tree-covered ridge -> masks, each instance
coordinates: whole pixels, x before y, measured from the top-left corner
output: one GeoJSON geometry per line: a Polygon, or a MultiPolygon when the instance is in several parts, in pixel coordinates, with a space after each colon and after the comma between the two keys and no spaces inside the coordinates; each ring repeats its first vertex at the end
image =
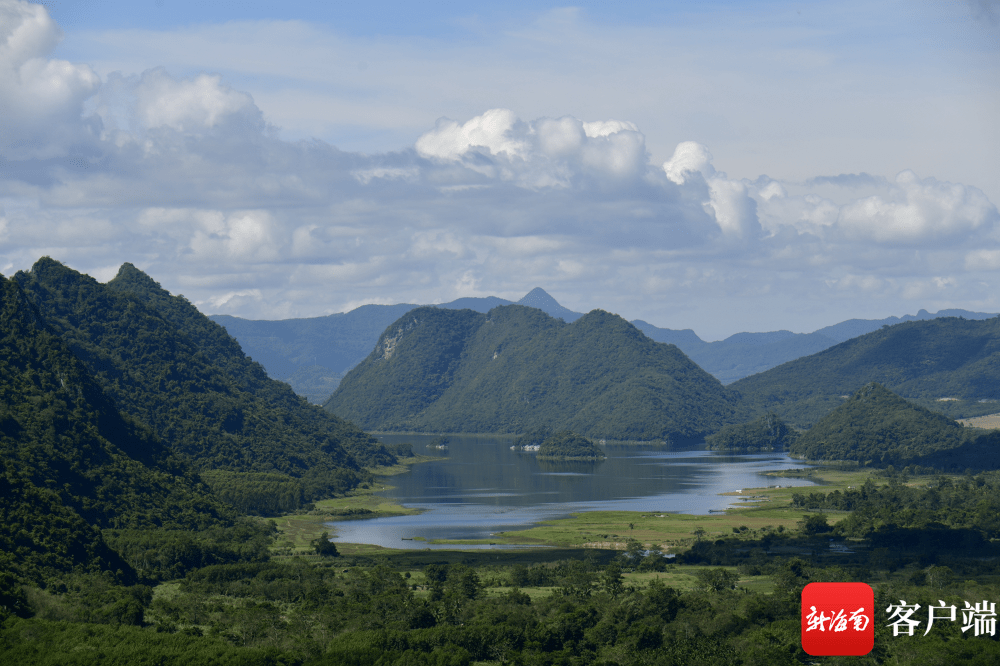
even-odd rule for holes
{"type": "Polygon", "coordinates": [[[343,473],[359,466],[343,445],[353,441],[353,448],[382,463],[395,460],[369,437],[341,420],[334,419],[294,395],[286,386],[268,379],[260,367],[245,359],[232,339],[180,297],[171,297],[132,267],[126,267],[113,289],[47,258],[37,262],[29,273],[19,272],[15,278],[40,313],[66,342],[122,410],[149,425],[168,443],[201,470],[218,469],[240,472],[277,472],[303,479],[309,496],[350,487],[355,479],[343,473]]]}
{"type": "Polygon", "coordinates": [[[796,439],[796,433],[782,420],[775,413],[768,413],[749,422],[723,426],[719,432],[705,438],[709,449],[718,450],[759,451],[786,451],[796,439]]]}
{"type": "Polygon", "coordinates": [[[0,561],[29,579],[77,568],[122,569],[119,557],[103,542],[97,527],[198,529],[231,523],[237,514],[229,507],[217,501],[181,459],[145,427],[123,416],[57,334],[50,330],[17,284],[0,276],[0,470],[4,492],[0,496],[0,561]]]}
{"type": "Polygon", "coordinates": [[[434,403],[454,382],[454,374],[460,363],[469,338],[484,317],[470,310],[451,311],[422,306],[409,312],[387,328],[368,357],[348,374],[324,406],[326,410],[357,423],[364,428],[387,430],[404,427],[434,403]]]}
{"type": "Polygon", "coordinates": [[[548,459],[595,460],[601,460],[607,457],[603,451],[588,439],[570,431],[561,431],[546,438],[540,445],[538,452],[538,458],[548,459]]]}
{"type": "Polygon", "coordinates": [[[842,405],[818,421],[814,427],[799,437],[790,450],[793,455],[815,460],[834,460],[853,461],[866,465],[880,467],[914,464],[932,467],[982,470],[995,466],[1000,454],[995,448],[997,435],[966,428],[946,417],[909,402],[876,383],[868,383],[842,405]]]}
{"type": "Polygon", "coordinates": [[[272,380],[263,367],[246,356],[238,343],[223,327],[204,315],[182,296],[171,295],[150,277],[129,263],[124,263],[114,279],[106,285],[110,289],[132,295],[152,306],[156,312],[194,343],[200,355],[210,360],[235,382],[239,389],[284,412],[284,421],[294,429],[308,433],[314,438],[317,432],[328,432],[334,434],[339,442],[358,463],[364,466],[391,465],[396,460],[377,440],[353,425],[310,404],[297,395],[286,383],[272,380]]]}
{"type": "Polygon", "coordinates": [[[521,433],[541,428],[569,429],[595,438],[680,441],[698,438],[717,429],[734,415],[727,390],[673,346],[653,342],[621,317],[596,310],[568,324],[535,309],[512,305],[497,307],[485,314],[429,308],[414,309],[387,329],[368,358],[349,373],[324,407],[371,430],[413,430],[442,432],[521,433]]]}
{"type": "Polygon", "coordinates": [[[976,321],[947,317],[930,320],[901,323],[846,341],[816,354],[789,362],[765,372],[735,382],[729,387],[741,394],[743,408],[751,414],[773,411],[787,421],[806,429],[866,383],[877,382],[905,398],[955,417],[983,414],[1000,410],[1000,334],[1000,317],[976,321]],[[938,401],[943,398],[959,400],[938,401]]]}

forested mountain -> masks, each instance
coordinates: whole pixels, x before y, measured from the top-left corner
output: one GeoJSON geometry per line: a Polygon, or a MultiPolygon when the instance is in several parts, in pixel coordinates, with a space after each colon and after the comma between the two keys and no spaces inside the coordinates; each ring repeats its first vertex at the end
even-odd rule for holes
{"type": "Polygon", "coordinates": [[[127,581],[131,568],[105,542],[99,528],[138,529],[197,529],[232,524],[236,511],[217,501],[187,465],[147,428],[122,414],[56,332],[50,329],[17,284],[0,276],[0,471],[0,570],[16,571],[29,580],[72,569],[116,572],[127,581]]]}
{"type": "MultiPolygon", "coordinates": [[[[246,353],[265,367],[270,377],[287,382],[298,393],[314,403],[323,403],[348,371],[367,357],[385,328],[417,305],[412,304],[362,306],[349,312],[320,317],[271,321],[243,319],[227,315],[212,315],[211,319],[225,327],[246,353]]],[[[887,324],[949,316],[961,316],[970,319],[986,319],[995,315],[961,310],[940,311],[937,315],[921,310],[918,314],[874,320],[853,319],[809,333],[794,333],[787,330],[757,333],[740,332],[720,341],[705,342],[691,329],[678,330],[657,327],[642,320],[633,320],[633,324],[654,341],[675,345],[700,366],[726,384],[769,369],[788,361],[815,353],[850,338],[876,330],[887,324]]],[[[535,288],[516,303],[538,309],[569,324],[583,315],[564,307],[541,288],[535,288]]],[[[436,307],[452,309],[470,309],[484,314],[499,305],[513,305],[510,301],[496,297],[465,297],[436,307]]]]}
{"type": "Polygon", "coordinates": [[[817,352],[834,345],[836,341],[819,333],[797,334],[786,330],[760,333],[737,333],[721,341],[707,342],[690,339],[694,334],[690,330],[678,331],[657,328],[644,323],[642,330],[655,341],[675,343],[697,363],[726,384],[771,368],[787,361],[817,352]]]}
{"type": "Polygon", "coordinates": [[[1000,411],[1000,317],[982,320],[970,320],[952,317],[901,323],[846,341],[819,353],[792,361],[762,373],[741,380],[729,386],[742,395],[742,405],[746,411],[759,414],[770,410],[799,427],[808,428],[868,382],[877,382],[906,399],[952,417],[974,416],[1000,411]]]}
{"type": "Polygon", "coordinates": [[[928,320],[949,317],[954,317],[972,320],[990,319],[998,315],[994,313],[988,313],[969,311],[962,309],[945,309],[932,314],[924,309],[920,309],[916,315],[905,315],[901,317],[892,316],[882,319],[875,320],[853,319],[822,328],[814,332],[839,342],[875,331],[886,326],[892,326],[904,322],[928,320]]]}
{"type": "Polygon", "coordinates": [[[313,403],[321,403],[329,397],[345,373],[363,360],[371,351],[380,334],[393,322],[417,305],[411,304],[387,305],[366,305],[346,313],[338,313],[323,317],[273,321],[244,319],[226,315],[215,315],[210,318],[225,328],[228,334],[237,340],[245,353],[263,366],[270,377],[290,384],[294,390],[313,403]]]}
{"type": "Polygon", "coordinates": [[[199,470],[222,470],[238,473],[279,473],[301,480],[308,496],[351,487],[359,464],[389,463],[395,459],[376,441],[353,426],[318,409],[294,394],[285,384],[269,379],[261,366],[246,359],[235,342],[221,328],[203,316],[182,297],[172,297],[149,278],[130,265],[124,265],[115,280],[107,286],[47,258],[36,263],[28,273],[19,272],[14,278],[44,320],[67,344],[122,411],[152,428],[165,442],[199,470]]]}
{"type": "MultiPolygon", "coordinates": [[[[317,404],[325,402],[347,372],[367,357],[385,328],[407,312],[420,306],[413,304],[365,305],[346,313],[338,313],[322,317],[272,321],[243,319],[227,315],[213,315],[210,319],[223,326],[248,355],[263,365],[270,377],[286,382],[300,395],[317,404]]],[[[535,288],[516,303],[540,309],[552,316],[570,322],[582,316],[562,306],[541,288],[535,288]]],[[[469,309],[483,313],[501,305],[512,305],[511,301],[497,297],[465,297],[436,307],[456,310],[469,309]]]]}
{"type": "Polygon", "coordinates": [[[879,320],[852,319],[808,333],[795,333],[786,330],[757,333],[740,332],[720,341],[704,342],[691,329],[677,330],[659,328],[639,320],[632,322],[653,340],[675,344],[694,361],[726,384],[763,372],[786,362],[819,352],[841,342],[902,322],[935,319],[941,317],[961,317],[978,320],[993,318],[995,314],[973,312],[962,310],[943,310],[935,314],[920,310],[916,316],[891,317],[879,320]]]}
{"type": "Polygon", "coordinates": [[[324,407],[371,430],[414,430],[444,432],[517,433],[540,428],[567,429],[596,438],[681,441],[701,437],[734,418],[728,390],[673,346],[653,342],[621,317],[597,310],[569,323],[524,306],[500,306],[485,314],[428,307],[412,310],[385,330],[369,357],[349,373],[324,407]]]}
{"type": "Polygon", "coordinates": [[[800,436],[791,446],[790,451],[793,455],[813,460],[855,461],[862,465],[875,467],[919,465],[940,469],[971,470],[994,469],[1000,464],[1000,437],[995,433],[966,428],[946,417],[909,402],[877,383],[872,382],[864,386],[839,407],[823,417],[808,431],[800,436]]]}

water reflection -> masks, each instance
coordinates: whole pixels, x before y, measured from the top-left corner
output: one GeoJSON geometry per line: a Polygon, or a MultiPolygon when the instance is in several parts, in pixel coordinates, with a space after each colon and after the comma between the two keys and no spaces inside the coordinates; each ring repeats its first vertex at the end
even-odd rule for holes
{"type": "Polygon", "coordinates": [[[409,472],[390,478],[395,488],[379,493],[405,505],[426,510],[422,515],[331,523],[337,535],[335,541],[373,544],[396,548],[436,548],[417,539],[488,539],[492,533],[520,528],[583,511],[604,510],[704,514],[725,508],[736,497],[720,497],[718,493],[779,484],[786,486],[812,485],[808,481],[764,476],[764,471],[807,467],[781,454],[722,454],[701,450],[671,451],[637,447],[604,447],[608,458],[603,461],[538,461],[533,454],[510,451],[511,438],[451,437],[448,450],[436,450],[425,447],[435,436],[384,436],[386,443],[410,442],[415,452],[441,458],[411,467],[409,472]]]}

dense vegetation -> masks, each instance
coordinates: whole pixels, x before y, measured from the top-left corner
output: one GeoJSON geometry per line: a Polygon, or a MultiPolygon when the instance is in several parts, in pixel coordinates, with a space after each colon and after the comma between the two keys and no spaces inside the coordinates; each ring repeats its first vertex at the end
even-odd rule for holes
{"type": "Polygon", "coordinates": [[[486,433],[521,433],[539,428],[568,429],[597,439],[691,441],[717,429],[733,415],[729,394],[720,383],[689,360],[674,346],[655,343],[620,317],[596,310],[568,325],[536,309],[519,306],[501,306],[484,315],[469,310],[415,309],[387,329],[368,358],[346,376],[324,407],[369,429],[486,433]]]}
{"type": "Polygon", "coordinates": [[[349,424],[306,403],[285,385],[268,378],[261,367],[246,358],[234,340],[181,297],[173,297],[130,264],[123,265],[117,277],[105,286],[48,258],[39,260],[28,273],[20,272],[14,278],[41,316],[68,345],[120,410],[150,427],[198,470],[225,470],[235,472],[279,473],[300,479],[306,498],[348,489],[357,483],[359,466],[391,463],[396,459],[372,438],[349,424]]]}
{"type": "Polygon", "coordinates": [[[541,442],[537,457],[544,459],[581,460],[595,460],[607,458],[603,451],[588,439],[570,431],[561,431],[550,436],[541,442]]]}
{"type": "Polygon", "coordinates": [[[983,320],[971,320],[949,317],[923,321],[906,322],[851,339],[816,354],[798,359],[734,383],[730,387],[741,394],[744,409],[751,414],[760,414],[769,410],[798,427],[808,428],[868,382],[877,382],[906,399],[953,417],[987,414],[1000,409],[1000,317],[983,320]]]}
{"type": "Polygon", "coordinates": [[[986,432],[963,427],[950,419],[904,400],[877,383],[870,383],[862,388],[843,404],[819,420],[813,428],[801,435],[791,448],[793,455],[813,460],[832,460],[851,461],[874,467],[917,465],[943,470],[988,470],[1000,467],[1000,438],[996,432],[986,432]]]}
{"type": "Polygon", "coordinates": [[[795,442],[796,434],[786,423],[773,413],[768,413],[749,422],[724,426],[719,432],[706,438],[709,449],[718,450],[751,451],[785,451],[795,442]]]}
{"type": "Polygon", "coordinates": [[[12,281],[0,276],[0,554],[0,578],[56,590],[75,578],[100,575],[113,585],[181,575],[194,567],[266,559],[272,527],[239,519],[243,513],[277,513],[298,507],[320,495],[348,489],[370,476],[357,463],[392,463],[396,458],[358,429],[309,405],[243,357],[234,341],[181,298],[172,297],[134,267],[125,265],[112,286],[105,286],[45,258],[12,281]]]}
{"type": "Polygon", "coordinates": [[[105,543],[98,528],[154,528],[197,529],[232,524],[237,515],[231,507],[217,501],[180,458],[145,427],[122,415],[60,338],[49,329],[17,284],[0,277],[0,467],[4,491],[0,496],[0,559],[23,577],[38,581],[54,573],[77,569],[118,572],[127,580],[130,570],[105,543]]]}
{"type": "MultiPolygon", "coordinates": [[[[674,560],[633,540],[623,552],[595,550],[485,553],[411,552],[374,559],[336,555],[278,558],[248,549],[243,560],[202,565],[169,575],[175,581],[153,590],[145,584],[119,585],[98,574],[79,574],[58,590],[21,586],[0,574],[0,660],[5,664],[197,663],[201,664],[467,664],[482,662],[509,664],[844,664],[844,660],[806,655],[800,648],[800,593],[807,583],[819,581],[866,581],[876,590],[875,651],[848,664],[998,664],[1000,645],[993,636],[961,630],[962,623],[940,620],[924,635],[925,614],[914,637],[893,637],[886,608],[903,600],[924,606],[999,599],[1000,579],[994,565],[1000,533],[1000,480],[996,473],[906,486],[906,473],[889,473],[886,485],[871,480],[848,492],[795,494],[792,502],[805,513],[800,531],[736,530],[730,538],[701,539],[674,560]],[[828,549],[831,538],[852,545],[840,552],[828,549]],[[824,511],[847,513],[833,527],[824,511]],[[682,570],[689,579],[682,588],[670,584],[682,570]]],[[[155,559],[155,550],[130,547],[134,559],[155,559]]]]}
{"type": "Polygon", "coordinates": [[[921,470],[916,466],[908,466],[900,471],[892,470],[887,473],[888,484],[879,486],[872,479],[857,488],[845,491],[800,493],[793,495],[793,505],[810,510],[833,510],[851,513],[835,525],[837,535],[873,540],[880,545],[892,545],[894,538],[908,538],[896,545],[901,548],[918,548],[926,552],[929,559],[943,552],[966,551],[974,547],[987,553],[995,548],[989,545],[1000,538],[1000,481],[996,472],[987,473],[956,480],[941,476],[928,485],[914,486],[906,484],[910,476],[921,470]]]}

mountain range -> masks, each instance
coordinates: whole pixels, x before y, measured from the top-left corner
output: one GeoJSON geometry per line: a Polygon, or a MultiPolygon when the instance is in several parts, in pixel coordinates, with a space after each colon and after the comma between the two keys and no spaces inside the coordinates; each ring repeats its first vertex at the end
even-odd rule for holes
{"type": "Polygon", "coordinates": [[[0,489],[0,570],[11,570],[34,582],[54,573],[77,569],[115,573],[122,582],[134,580],[134,572],[104,540],[101,529],[116,528],[185,530],[232,524],[237,512],[216,500],[187,463],[150,429],[121,412],[63,338],[53,331],[17,283],[0,276],[0,489]]]}
{"type": "MultiPolygon", "coordinates": [[[[282,320],[249,320],[228,315],[214,315],[209,318],[225,327],[229,334],[238,340],[244,351],[263,366],[271,377],[289,383],[295,391],[314,403],[324,403],[347,372],[367,357],[384,329],[417,305],[412,303],[391,305],[365,305],[348,312],[320,317],[282,320]]],[[[635,320],[631,323],[654,341],[674,344],[700,366],[726,384],[769,369],[791,360],[810,355],[852,338],[877,330],[886,325],[951,316],[985,320],[995,315],[961,310],[943,310],[935,314],[921,310],[917,314],[873,320],[852,319],[808,333],[795,333],[786,330],[756,333],[740,332],[720,341],[705,342],[691,329],[660,328],[642,320],[635,320]]],[[[448,309],[469,309],[484,314],[496,306],[517,304],[537,308],[570,324],[584,315],[565,308],[541,288],[535,288],[516,303],[497,297],[468,297],[435,306],[448,309]]]]}
{"type": "Polygon", "coordinates": [[[733,383],[727,387],[740,395],[744,411],[759,414],[770,410],[799,428],[808,428],[867,383],[876,382],[906,399],[931,410],[953,417],[971,417],[1000,411],[1000,317],[983,320],[946,317],[927,320],[902,322],[848,340],[815,354],[800,358],[733,383]]]}
{"type": "Polygon", "coordinates": [[[675,344],[657,343],[619,316],[596,310],[568,324],[531,307],[497,306],[487,313],[429,307],[414,308],[386,329],[367,358],[349,372],[324,406],[327,410],[375,431],[518,433],[540,429],[568,429],[593,438],[681,442],[704,437],[727,425],[745,424],[727,434],[760,431],[754,420],[769,414],[801,430],[809,429],[872,381],[923,408],[955,418],[994,413],[1000,405],[1000,316],[982,321],[951,317],[903,322],[878,329],[725,386],[702,369],[675,344]]]}

